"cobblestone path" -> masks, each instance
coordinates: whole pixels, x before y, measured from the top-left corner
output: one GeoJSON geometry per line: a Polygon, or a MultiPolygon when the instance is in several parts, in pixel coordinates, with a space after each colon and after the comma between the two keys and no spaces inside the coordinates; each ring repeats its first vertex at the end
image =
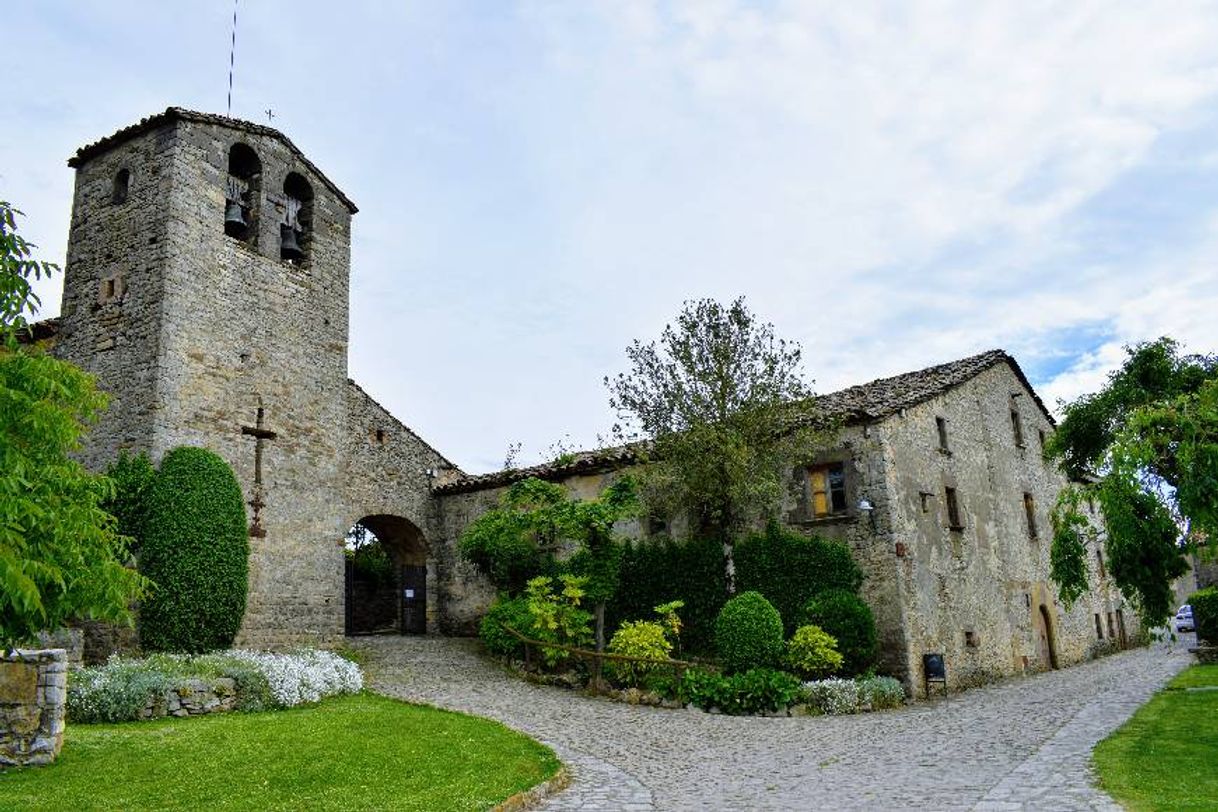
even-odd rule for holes
{"type": "Polygon", "coordinates": [[[1155,645],[1054,672],[974,690],[895,711],[842,717],[734,718],[693,711],[636,707],[522,682],[479,656],[473,639],[388,637],[352,640],[369,655],[368,671],[375,691],[495,719],[551,745],[573,774],[572,786],[546,803],[549,810],[790,809],[1083,810],[1116,808],[1110,799],[1091,787],[1089,750],[1192,659],[1182,643],[1155,645]]]}

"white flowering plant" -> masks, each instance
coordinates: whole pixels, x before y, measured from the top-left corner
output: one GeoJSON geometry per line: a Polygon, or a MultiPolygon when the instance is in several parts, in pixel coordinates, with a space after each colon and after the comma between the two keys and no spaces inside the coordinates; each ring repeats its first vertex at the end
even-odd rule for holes
{"type": "Polygon", "coordinates": [[[802,685],[807,703],[825,714],[835,715],[857,713],[861,708],[861,696],[860,683],[850,679],[833,678],[806,682],[802,685]]]}
{"type": "Polygon", "coordinates": [[[359,692],[363,687],[363,677],[358,665],[331,652],[307,649],[289,653],[276,653],[241,650],[223,651],[200,655],[156,654],[143,658],[112,657],[104,665],[74,671],[69,678],[67,709],[69,719],[81,723],[136,720],[153,700],[185,682],[197,680],[211,682],[218,678],[231,678],[237,685],[237,709],[251,711],[284,708],[319,700],[328,696],[359,692]]]}

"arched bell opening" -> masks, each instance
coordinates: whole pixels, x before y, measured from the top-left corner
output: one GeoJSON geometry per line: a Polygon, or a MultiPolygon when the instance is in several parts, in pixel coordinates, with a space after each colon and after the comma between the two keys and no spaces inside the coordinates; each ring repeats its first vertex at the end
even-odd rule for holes
{"type": "Polygon", "coordinates": [[[346,536],[346,634],[351,635],[384,634],[426,634],[427,614],[428,549],[422,533],[413,523],[402,517],[378,514],[364,517],[354,524],[346,536]]]}
{"type": "Polygon", "coordinates": [[[254,150],[244,143],[236,143],[230,148],[225,189],[225,204],[224,227],[226,235],[240,241],[252,244],[256,241],[258,208],[261,195],[261,162],[254,150]]]}
{"type": "Polygon", "coordinates": [[[308,258],[312,240],[313,212],[313,192],[311,186],[300,173],[290,172],[285,179],[283,190],[283,216],[280,226],[280,259],[294,264],[304,263],[308,258]]]}

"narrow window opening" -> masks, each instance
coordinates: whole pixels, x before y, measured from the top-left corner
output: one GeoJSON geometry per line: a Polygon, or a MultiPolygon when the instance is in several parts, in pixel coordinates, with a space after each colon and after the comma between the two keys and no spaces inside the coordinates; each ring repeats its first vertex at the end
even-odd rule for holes
{"type": "Polygon", "coordinates": [[[1101,617],[1099,613],[1094,613],[1094,620],[1097,637],[1097,639],[1102,640],[1104,639],[1101,617]]]}
{"type": "Polygon", "coordinates": [[[965,643],[966,647],[973,648],[979,647],[979,637],[974,630],[965,630],[965,643]]]}
{"type": "Polygon", "coordinates": [[[1107,625],[1108,637],[1112,638],[1116,636],[1114,617],[1113,612],[1107,612],[1107,625]]]}
{"type": "Polygon", "coordinates": [[[383,429],[378,428],[375,433],[376,439],[377,444],[384,444],[385,440],[385,433],[383,429]]]}
{"type": "Polygon", "coordinates": [[[947,509],[949,526],[950,530],[962,530],[963,528],[956,489],[951,487],[945,487],[945,501],[947,509]]]}
{"type": "Polygon", "coordinates": [[[1032,494],[1026,492],[1022,495],[1027,522],[1027,530],[1030,539],[1038,539],[1038,530],[1035,512],[1035,502],[1032,494]]]}
{"type": "Polygon", "coordinates": [[[1012,407],[1010,413],[1011,420],[1015,445],[1021,448],[1025,447],[1022,428],[1022,424],[1020,414],[1016,408],[1012,407]]]}
{"type": "Polygon", "coordinates": [[[122,203],[126,201],[129,193],[130,173],[128,169],[124,168],[119,170],[114,179],[111,199],[112,203],[117,204],[122,203]]]}
{"type": "Polygon", "coordinates": [[[1102,551],[1097,548],[1096,553],[1098,574],[1100,579],[1106,578],[1106,571],[1102,551]]]}
{"type": "Polygon", "coordinates": [[[307,261],[311,247],[313,216],[313,193],[309,184],[299,173],[291,172],[285,180],[283,190],[283,214],[280,226],[280,256],[282,260],[295,264],[307,261]]]}
{"type": "Polygon", "coordinates": [[[843,463],[834,463],[808,469],[808,476],[813,516],[819,518],[847,512],[847,504],[845,481],[845,471],[843,463]]]}
{"type": "Polygon", "coordinates": [[[256,243],[258,203],[260,197],[261,163],[253,149],[244,143],[236,143],[229,150],[228,171],[225,183],[225,202],[224,227],[226,235],[243,242],[256,243]]]}
{"type": "Polygon", "coordinates": [[[925,491],[919,491],[920,505],[922,513],[929,513],[930,509],[930,500],[933,494],[925,491]]]}
{"type": "Polygon", "coordinates": [[[1038,433],[1039,447],[1043,455],[1045,451],[1046,446],[1047,438],[1046,432],[1042,429],[1038,429],[1038,433]]]}
{"type": "Polygon", "coordinates": [[[664,516],[656,514],[649,514],[647,517],[647,534],[654,537],[668,532],[668,523],[664,516]]]}
{"type": "Polygon", "coordinates": [[[935,417],[938,437],[938,447],[941,452],[950,453],[948,438],[947,420],[941,417],[935,417]]]}

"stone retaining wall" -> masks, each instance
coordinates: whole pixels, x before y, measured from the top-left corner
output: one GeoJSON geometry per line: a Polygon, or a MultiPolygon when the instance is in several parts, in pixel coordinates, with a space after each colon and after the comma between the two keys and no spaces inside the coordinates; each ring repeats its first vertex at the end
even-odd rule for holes
{"type": "Polygon", "coordinates": [[[140,715],[143,720],[168,716],[183,717],[232,711],[236,706],[238,700],[236,683],[233,678],[221,677],[211,681],[199,680],[188,680],[161,695],[151,698],[140,715]]]}
{"type": "Polygon", "coordinates": [[[53,762],[62,747],[65,718],[67,667],[66,652],[61,649],[22,650],[0,657],[0,767],[45,765],[53,762]]]}

